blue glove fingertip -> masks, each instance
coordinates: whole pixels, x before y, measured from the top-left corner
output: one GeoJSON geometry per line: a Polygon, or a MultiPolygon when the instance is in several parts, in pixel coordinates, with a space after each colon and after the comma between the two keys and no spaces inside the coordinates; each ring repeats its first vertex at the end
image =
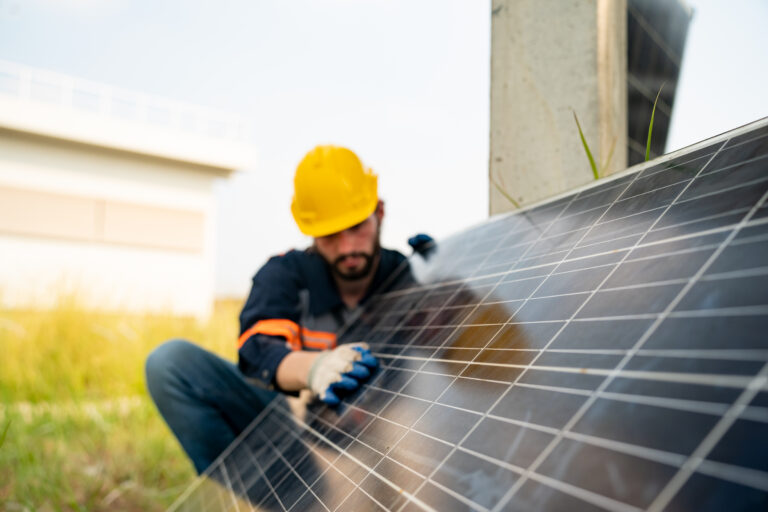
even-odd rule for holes
{"type": "Polygon", "coordinates": [[[320,400],[324,403],[330,406],[335,406],[340,403],[340,399],[330,388],[326,390],[323,396],[320,397],[320,400]]]}
{"type": "Polygon", "coordinates": [[[351,377],[346,374],[342,374],[341,380],[330,384],[329,389],[334,390],[334,389],[353,390],[359,386],[359,382],[355,378],[351,377]]]}
{"type": "Polygon", "coordinates": [[[418,234],[408,239],[408,243],[413,249],[417,253],[424,255],[431,249],[435,246],[434,239],[428,235],[424,234],[418,234]]]}
{"type": "Polygon", "coordinates": [[[430,236],[424,233],[420,233],[413,236],[408,239],[408,243],[411,247],[415,249],[418,247],[431,242],[434,242],[434,239],[430,236]]]}
{"type": "Polygon", "coordinates": [[[367,367],[372,369],[377,367],[378,365],[378,359],[369,353],[368,354],[364,354],[359,363],[366,366],[367,367]]]}
{"type": "Polygon", "coordinates": [[[345,375],[353,377],[357,379],[364,379],[370,376],[370,372],[368,368],[364,365],[359,362],[355,362],[353,365],[353,369],[347,372],[343,375],[345,375]]]}
{"type": "Polygon", "coordinates": [[[368,367],[373,368],[378,366],[378,362],[376,358],[371,354],[370,350],[366,349],[362,347],[354,347],[352,348],[361,354],[361,358],[358,362],[368,367]]]}

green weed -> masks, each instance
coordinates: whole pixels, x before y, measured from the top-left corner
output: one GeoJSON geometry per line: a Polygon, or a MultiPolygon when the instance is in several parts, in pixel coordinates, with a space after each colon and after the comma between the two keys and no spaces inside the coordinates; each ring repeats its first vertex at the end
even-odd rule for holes
{"type": "Polygon", "coordinates": [[[647,142],[646,149],[645,161],[650,161],[650,155],[652,132],[653,126],[656,106],[661,92],[665,84],[666,83],[662,83],[654,101],[651,117],[648,130],[647,142]]]}
{"type": "MultiPolygon", "coordinates": [[[[612,139],[608,154],[599,168],[596,162],[582,129],[575,110],[573,112],[574,118],[582,144],[595,180],[597,180],[607,172],[614,153],[617,138],[615,135],[612,139]]],[[[648,132],[645,161],[650,160],[650,151],[655,113],[658,100],[665,83],[662,83],[654,102],[648,132]]],[[[515,208],[519,209],[520,205],[494,178],[489,179],[493,185],[515,208]]]]}
{"type": "Polygon", "coordinates": [[[584,149],[588,159],[595,180],[599,180],[600,176],[598,168],[588,144],[584,135],[577,116],[574,110],[573,114],[584,149]]]}
{"type": "Polygon", "coordinates": [[[582,130],[575,111],[574,110],[573,114],[585,152],[588,158],[593,174],[595,181],[605,174],[612,159],[615,148],[617,138],[615,135],[612,139],[608,154],[602,163],[598,168],[582,130]]]}

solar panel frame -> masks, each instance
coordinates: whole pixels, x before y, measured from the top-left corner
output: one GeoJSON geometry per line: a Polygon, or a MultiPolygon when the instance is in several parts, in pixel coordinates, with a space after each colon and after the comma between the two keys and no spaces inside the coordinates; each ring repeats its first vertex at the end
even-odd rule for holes
{"type": "Polygon", "coordinates": [[[768,343],[757,334],[746,336],[743,347],[726,348],[706,338],[706,333],[729,328],[721,318],[750,322],[749,334],[768,326],[768,303],[759,290],[767,288],[768,264],[759,264],[768,247],[768,149],[741,161],[732,150],[768,141],[767,118],[557,198],[486,222],[439,243],[428,261],[416,256],[409,261],[416,281],[375,297],[361,317],[340,333],[343,340],[366,339],[382,362],[381,370],[366,387],[336,410],[312,406],[300,420],[283,400],[275,400],[201,478],[171,508],[197,511],[193,499],[211,499],[223,509],[251,509],[235,497],[263,479],[269,492],[260,498],[266,508],[304,510],[312,504],[328,510],[366,504],[394,510],[468,508],[498,510],[527,504],[548,507],[566,503],[612,510],[664,510],[679,506],[674,500],[696,500],[686,484],[733,486],[732,496],[768,496],[768,471],[758,463],[738,465],[740,445],[729,441],[732,429],[750,440],[768,432],[768,343]],[[507,461],[486,445],[501,426],[527,440],[507,461]],[[624,494],[617,494],[605,469],[610,463],[639,472],[645,491],[625,482],[624,494]],[[250,483],[227,467],[239,451],[246,451],[258,472],[250,483]],[[658,418],[675,419],[692,427],[687,438],[667,439],[677,432],[672,424],[659,424],[658,418]],[[441,454],[438,464],[417,464],[422,444],[441,454]],[[276,489],[291,483],[302,492],[284,504],[276,489]],[[252,435],[260,438],[259,452],[270,451],[267,465],[248,448],[252,435]],[[601,461],[586,475],[569,474],[571,464],[589,465],[588,460],[601,461]],[[226,482],[228,492],[201,490],[211,478],[226,482]],[[714,286],[726,307],[704,308],[714,286]],[[315,462],[326,467],[309,483],[302,474],[315,462]],[[348,491],[344,496],[329,495],[321,478],[348,491]],[[679,330],[698,325],[693,348],[679,330]],[[604,324],[622,324],[607,340],[604,324]],[[566,331],[579,348],[560,344],[566,331]],[[644,293],[657,303],[638,305],[644,293]],[[734,165],[747,168],[734,180],[734,165]],[[650,276],[651,281],[633,282],[637,275],[650,276]],[[278,472],[274,487],[267,473],[278,472]],[[682,223],[668,221],[671,210],[682,223]],[[700,338],[713,346],[695,346],[700,338]]]}

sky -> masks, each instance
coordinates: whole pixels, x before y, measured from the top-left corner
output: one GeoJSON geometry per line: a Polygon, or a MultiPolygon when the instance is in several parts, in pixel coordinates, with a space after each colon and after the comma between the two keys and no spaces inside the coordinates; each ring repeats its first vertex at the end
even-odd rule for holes
{"type": "MultiPolygon", "coordinates": [[[[423,231],[439,239],[484,220],[488,214],[488,156],[490,68],[490,0],[108,0],[0,0],[0,58],[239,114],[252,125],[258,164],[218,183],[217,294],[237,297],[246,294],[253,274],[269,256],[310,242],[298,232],[289,212],[293,171],[300,158],[316,144],[331,143],[349,146],[379,175],[379,191],[387,206],[381,243],[407,252],[406,238],[423,231]]],[[[695,12],[689,31],[667,149],[676,149],[768,115],[766,49],[768,45],[768,3],[764,0],[688,0],[695,12]]]]}
{"type": "Polygon", "coordinates": [[[689,28],[666,150],[671,151],[756,120],[768,116],[768,29],[768,0],[685,0],[695,11],[689,28]]]}

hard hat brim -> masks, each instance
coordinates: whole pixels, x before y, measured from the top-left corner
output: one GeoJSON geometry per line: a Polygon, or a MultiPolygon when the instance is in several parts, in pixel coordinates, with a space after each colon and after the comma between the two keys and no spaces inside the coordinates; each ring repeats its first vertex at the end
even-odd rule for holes
{"type": "Polygon", "coordinates": [[[292,211],[299,230],[304,234],[316,238],[331,235],[343,231],[364,221],[375,212],[378,204],[378,198],[375,194],[371,200],[361,207],[336,218],[326,220],[322,222],[307,222],[298,217],[296,210],[296,203],[292,201],[292,211]]]}

